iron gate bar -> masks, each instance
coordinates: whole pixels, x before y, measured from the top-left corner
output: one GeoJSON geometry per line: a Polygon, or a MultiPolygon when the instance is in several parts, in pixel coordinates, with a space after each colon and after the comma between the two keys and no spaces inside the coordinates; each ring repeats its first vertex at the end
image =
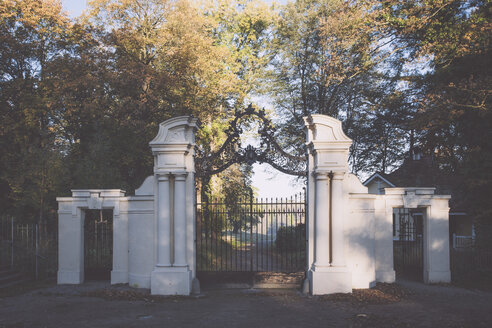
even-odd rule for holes
{"type": "Polygon", "coordinates": [[[399,224],[397,232],[398,234],[398,240],[393,241],[394,247],[394,258],[395,270],[398,275],[408,277],[406,278],[422,280],[423,278],[423,224],[422,220],[423,214],[419,210],[404,208],[400,208],[398,211],[398,220],[394,220],[399,224]]]}
{"type": "Polygon", "coordinates": [[[251,187],[250,189],[250,209],[249,213],[250,219],[250,235],[249,239],[250,249],[250,270],[253,271],[253,251],[252,247],[253,239],[253,191],[251,187]]]}
{"type": "Polygon", "coordinates": [[[230,203],[221,198],[210,197],[211,202],[207,200],[197,204],[197,235],[198,259],[197,267],[198,271],[240,271],[244,272],[275,271],[287,272],[292,271],[300,271],[304,269],[305,248],[303,244],[305,229],[305,198],[294,196],[289,199],[281,198],[260,199],[251,197],[251,192],[248,198],[242,198],[235,202],[230,203]]]}
{"type": "Polygon", "coordinates": [[[86,275],[90,279],[94,278],[98,279],[103,278],[108,278],[112,267],[112,242],[113,238],[112,233],[112,220],[104,219],[102,212],[101,210],[97,218],[94,214],[97,212],[90,210],[86,210],[86,218],[84,226],[84,259],[86,275]]]}

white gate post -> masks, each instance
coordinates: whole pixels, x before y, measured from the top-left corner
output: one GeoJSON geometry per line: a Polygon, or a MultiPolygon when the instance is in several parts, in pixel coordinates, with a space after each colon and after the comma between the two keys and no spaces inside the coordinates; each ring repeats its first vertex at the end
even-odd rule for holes
{"type": "Polygon", "coordinates": [[[160,124],[158,134],[150,143],[154,157],[154,173],[157,177],[158,185],[156,199],[158,203],[156,216],[157,226],[156,242],[157,252],[157,257],[154,269],[151,274],[151,293],[161,295],[190,295],[193,286],[197,286],[192,282],[196,277],[194,262],[196,255],[196,249],[194,245],[194,234],[195,214],[193,210],[195,196],[194,183],[194,161],[195,131],[197,127],[197,118],[182,116],[170,119],[160,124]],[[188,246],[193,242],[193,247],[188,246]]]}
{"type": "MultiPolygon", "coordinates": [[[[318,295],[342,292],[352,292],[352,276],[345,264],[344,244],[345,240],[344,231],[344,221],[348,215],[345,206],[348,195],[344,190],[344,181],[348,168],[348,156],[349,148],[352,142],[344,133],[340,121],[325,115],[312,115],[305,118],[305,124],[307,128],[307,142],[309,153],[308,183],[315,183],[315,188],[308,186],[308,202],[314,202],[314,215],[308,214],[308,247],[314,247],[314,261],[308,264],[308,276],[311,294],[318,295]]],[[[307,254],[312,254],[310,249],[307,254]]]]}
{"type": "Polygon", "coordinates": [[[124,192],[121,192],[121,194],[114,197],[104,199],[105,208],[113,208],[113,262],[111,274],[111,284],[117,284],[128,283],[129,260],[128,256],[129,252],[129,246],[128,242],[129,238],[128,229],[128,201],[120,199],[124,196],[124,192]]]}
{"type": "Polygon", "coordinates": [[[425,283],[447,283],[451,281],[450,262],[449,237],[449,197],[443,196],[435,196],[431,201],[429,206],[426,209],[426,214],[424,218],[424,280],[425,283]]]}
{"type": "Polygon", "coordinates": [[[58,214],[58,261],[57,284],[81,284],[84,280],[84,213],[82,209],[73,204],[71,196],[57,199],[59,205],[58,214]]]}

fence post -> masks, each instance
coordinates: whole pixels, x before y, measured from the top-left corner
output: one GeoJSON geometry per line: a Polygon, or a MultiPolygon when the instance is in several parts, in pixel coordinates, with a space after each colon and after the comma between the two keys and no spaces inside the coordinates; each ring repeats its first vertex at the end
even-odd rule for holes
{"type": "Polygon", "coordinates": [[[11,217],[11,268],[13,271],[14,267],[14,217],[11,217]]]}
{"type": "Polygon", "coordinates": [[[35,224],[35,280],[38,280],[38,232],[39,234],[38,224],[35,224]]]}

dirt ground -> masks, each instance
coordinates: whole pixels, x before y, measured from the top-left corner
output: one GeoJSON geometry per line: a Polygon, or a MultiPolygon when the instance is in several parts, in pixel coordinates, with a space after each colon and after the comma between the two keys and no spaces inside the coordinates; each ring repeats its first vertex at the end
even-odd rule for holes
{"type": "Polygon", "coordinates": [[[110,286],[106,283],[90,282],[80,286],[62,286],[50,285],[35,289],[0,293],[0,327],[194,327],[401,327],[492,327],[492,292],[437,285],[429,286],[418,283],[402,281],[397,284],[382,284],[372,290],[355,290],[352,295],[332,295],[325,297],[308,297],[294,290],[223,289],[203,289],[201,295],[189,297],[158,297],[149,295],[147,290],[132,289],[125,286],[110,286]]]}

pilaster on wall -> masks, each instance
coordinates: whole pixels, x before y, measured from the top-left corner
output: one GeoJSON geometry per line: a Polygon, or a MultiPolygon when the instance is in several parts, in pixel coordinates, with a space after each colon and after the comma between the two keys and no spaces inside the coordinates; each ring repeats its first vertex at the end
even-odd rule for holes
{"type": "Polygon", "coordinates": [[[192,286],[197,286],[195,263],[194,227],[195,223],[194,204],[194,159],[195,133],[198,122],[196,118],[181,116],[166,121],[160,124],[158,135],[149,143],[154,156],[154,174],[157,178],[157,192],[156,199],[158,200],[156,216],[157,232],[156,252],[157,256],[155,267],[151,275],[151,293],[161,295],[189,295],[192,291],[192,286]]]}
{"type": "Polygon", "coordinates": [[[345,261],[344,242],[345,244],[344,225],[348,195],[343,186],[348,170],[348,153],[352,141],[344,134],[340,121],[324,115],[313,115],[304,118],[307,133],[308,159],[309,168],[308,181],[308,197],[309,211],[307,220],[308,244],[310,251],[308,255],[308,275],[310,292],[315,295],[327,294],[341,292],[352,292],[352,280],[351,273],[347,268],[345,261]]]}

